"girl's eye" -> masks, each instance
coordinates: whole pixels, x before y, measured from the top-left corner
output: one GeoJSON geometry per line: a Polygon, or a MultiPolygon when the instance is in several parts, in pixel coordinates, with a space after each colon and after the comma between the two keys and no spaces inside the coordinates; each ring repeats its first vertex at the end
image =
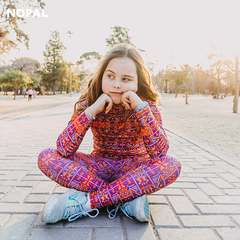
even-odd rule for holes
{"type": "Polygon", "coordinates": [[[107,76],[111,79],[113,79],[113,75],[109,75],[107,76]]]}
{"type": "Polygon", "coordinates": [[[131,80],[127,78],[123,78],[124,81],[129,81],[131,80]]]}

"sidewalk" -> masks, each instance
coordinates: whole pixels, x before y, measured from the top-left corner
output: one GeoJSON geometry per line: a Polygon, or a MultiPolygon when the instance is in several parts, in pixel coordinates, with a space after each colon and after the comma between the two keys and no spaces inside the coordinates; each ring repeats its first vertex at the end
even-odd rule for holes
{"type": "MultiPolygon", "coordinates": [[[[4,120],[0,120],[0,238],[4,240],[12,239],[41,240],[57,239],[110,240],[116,239],[123,240],[171,240],[176,239],[197,240],[201,239],[206,240],[229,240],[240,239],[240,160],[170,127],[164,125],[170,142],[169,155],[175,156],[182,162],[182,173],[175,183],[155,193],[148,196],[153,223],[140,223],[135,220],[128,219],[125,215],[119,213],[117,217],[113,220],[108,219],[106,211],[102,210],[100,215],[96,218],[86,218],[77,220],[73,222],[61,221],[55,224],[47,225],[40,222],[41,212],[45,203],[52,193],[64,193],[67,189],[56,184],[41,173],[37,166],[37,157],[40,151],[48,147],[55,147],[56,138],[66,126],[73,111],[73,104],[69,103],[57,107],[37,112],[28,116],[4,120]]],[[[89,130],[78,151],[91,153],[92,147],[91,133],[89,130]]]]}

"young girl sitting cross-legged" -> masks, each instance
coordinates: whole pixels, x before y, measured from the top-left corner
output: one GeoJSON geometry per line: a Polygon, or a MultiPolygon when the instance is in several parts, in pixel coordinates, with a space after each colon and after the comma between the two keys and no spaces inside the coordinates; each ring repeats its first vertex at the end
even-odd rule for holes
{"type": "Polygon", "coordinates": [[[139,222],[150,221],[150,216],[147,195],[157,191],[174,182],[180,174],[181,166],[178,160],[173,157],[167,155],[169,144],[166,134],[162,126],[161,114],[157,106],[158,95],[154,90],[151,83],[150,76],[139,53],[134,47],[125,44],[121,44],[112,48],[101,61],[94,76],[89,82],[87,88],[75,105],[74,113],[67,126],[59,136],[57,140],[57,149],[48,148],[40,153],[38,160],[38,164],[41,171],[52,180],[65,187],[71,189],[62,195],[52,195],[47,202],[43,210],[42,221],[46,223],[54,223],[62,219],[74,220],[86,216],[94,217],[99,213],[98,209],[114,205],[115,209],[109,212],[109,217],[114,218],[119,208],[129,217],[135,217],[139,222]],[[93,134],[93,151],[88,154],[77,151],[89,127],[93,134]],[[93,211],[97,213],[93,216],[89,215],[93,211]]]}

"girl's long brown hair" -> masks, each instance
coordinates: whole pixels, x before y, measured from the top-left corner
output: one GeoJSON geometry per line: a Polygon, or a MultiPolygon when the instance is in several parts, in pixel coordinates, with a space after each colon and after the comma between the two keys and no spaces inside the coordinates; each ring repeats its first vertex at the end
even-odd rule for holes
{"type": "MultiPolygon", "coordinates": [[[[110,50],[100,62],[94,75],[90,80],[82,95],[76,103],[74,107],[74,112],[76,112],[76,107],[78,104],[87,101],[87,106],[91,106],[98,98],[103,92],[102,89],[102,78],[105,71],[110,61],[114,58],[127,57],[134,61],[137,70],[138,82],[138,86],[137,95],[143,99],[147,100],[151,100],[157,103],[159,95],[153,88],[149,72],[146,68],[143,60],[140,54],[136,48],[127,44],[123,43],[115,46],[110,50]]],[[[86,107],[80,104],[80,108],[77,111],[80,113],[84,111],[86,107]]]]}

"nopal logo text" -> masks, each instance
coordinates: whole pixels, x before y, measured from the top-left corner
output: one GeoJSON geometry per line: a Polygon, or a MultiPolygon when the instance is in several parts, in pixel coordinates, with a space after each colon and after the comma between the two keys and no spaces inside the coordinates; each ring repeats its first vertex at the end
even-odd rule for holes
{"type": "Polygon", "coordinates": [[[31,9],[8,9],[7,12],[7,16],[8,18],[11,14],[12,17],[18,16],[16,17],[26,17],[24,16],[29,17],[29,16],[36,17],[48,17],[48,15],[45,15],[44,10],[43,8],[40,12],[38,9],[35,9],[34,11],[31,9]]]}

